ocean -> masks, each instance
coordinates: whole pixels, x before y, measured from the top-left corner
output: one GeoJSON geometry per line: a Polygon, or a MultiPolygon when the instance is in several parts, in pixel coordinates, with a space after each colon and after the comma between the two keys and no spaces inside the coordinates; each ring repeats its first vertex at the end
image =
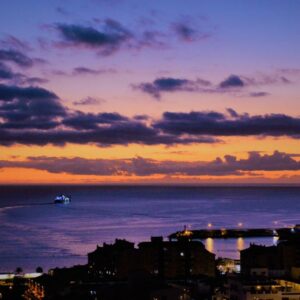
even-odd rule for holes
{"type": "MultiPolygon", "coordinates": [[[[0,186],[0,272],[14,271],[18,266],[27,272],[33,271],[40,265],[45,271],[51,268],[87,263],[87,253],[94,250],[97,244],[112,243],[116,238],[125,239],[137,243],[148,240],[153,236],[167,236],[175,231],[182,230],[185,225],[192,229],[206,228],[209,222],[215,228],[236,228],[240,222],[243,227],[268,227],[272,228],[289,226],[300,223],[300,187],[186,187],[134,186],[0,186]],[[68,205],[58,205],[52,204],[55,196],[63,193],[72,196],[72,203],[68,205]]],[[[212,251],[219,257],[239,258],[239,250],[248,247],[250,242],[269,245],[277,242],[272,238],[246,239],[236,239],[218,240],[208,239],[203,241],[208,250],[212,251]]]]}

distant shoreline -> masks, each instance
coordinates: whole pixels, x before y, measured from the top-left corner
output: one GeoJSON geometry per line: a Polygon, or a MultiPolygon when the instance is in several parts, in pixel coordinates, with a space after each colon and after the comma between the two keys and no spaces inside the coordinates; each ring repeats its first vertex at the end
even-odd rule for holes
{"type": "Polygon", "coordinates": [[[220,184],[185,184],[187,183],[181,184],[157,184],[153,183],[149,184],[141,183],[127,183],[121,184],[123,183],[114,184],[116,183],[94,184],[89,184],[81,183],[83,184],[73,183],[49,183],[45,184],[29,183],[10,183],[6,184],[0,184],[0,187],[16,186],[29,187],[35,186],[40,187],[59,186],[63,186],[70,187],[74,186],[87,187],[146,187],[144,188],[151,187],[158,187],[165,188],[163,187],[194,188],[198,188],[202,187],[207,188],[216,188],[220,187],[225,188],[300,188],[300,183],[290,184],[292,183],[284,184],[286,183],[276,184],[278,183],[270,184],[256,184],[258,183],[252,184],[226,184],[228,183],[220,184]]]}

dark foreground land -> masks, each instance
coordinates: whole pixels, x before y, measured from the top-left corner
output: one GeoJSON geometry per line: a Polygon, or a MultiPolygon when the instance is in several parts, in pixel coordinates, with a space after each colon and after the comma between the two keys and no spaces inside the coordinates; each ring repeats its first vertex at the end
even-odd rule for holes
{"type": "Polygon", "coordinates": [[[33,279],[28,279],[22,274],[18,274],[11,279],[0,280],[0,299],[52,300],[59,299],[128,300],[202,300],[208,299],[217,300],[281,299],[290,300],[300,299],[300,232],[294,228],[285,240],[280,240],[278,244],[273,246],[267,246],[251,244],[249,248],[241,251],[240,261],[216,258],[214,254],[206,250],[202,242],[190,239],[190,233],[186,230],[174,240],[165,241],[162,237],[152,237],[150,242],[143,242],[136,245],[125,240],[116,240],[114,244],[104,244],[88,254],[88,265],[52,269],[47,273],[33,279]]]}

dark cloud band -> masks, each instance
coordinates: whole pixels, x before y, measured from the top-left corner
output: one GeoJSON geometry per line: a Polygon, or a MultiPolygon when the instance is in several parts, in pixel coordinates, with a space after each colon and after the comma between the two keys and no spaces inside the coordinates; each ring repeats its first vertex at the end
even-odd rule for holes
{"type": "Polygon", "coordinates": [[[177,135],[187,134],[194,135],[230,136],[251,136],[255,135],[270,136],[296,136],[300,135],[300,118],[290,116],[282,114],[274,114],[249,116],[248,114],[239,115],[233,110],[229,110],[230,116],[214,112],[199,112],[181,113],[165,112],[161,120],[158,120],[153,126],[167,133],[177,135]]]}
{"type": "Polygon", "coordinates": [[[46,89],[38,87],[24,87],[0,84],[0,145],[22,144],[29,145],[45,145],[49,144],[64,145],[68,143],[83,144],[93,143],[101,146],[137,144],[150,145],[167,145],[201,143],[220,143],[223,136],[288,136],[294,138],[300,138],[300,118],[279,114],[257,115],[239,114],[232,109],[228,109],[227,114],[213,111],[195,112],[165,112],[160,119],[154,119],[147,115],[128,117],[115,112],[89,113],[71,110],[62,105],[58,95],[46,89]]]}
{"type": "Polygon", "coordinates": [[[0,168],[28,168],[47,171],[51,173],[67,173],[75,175],[85,175],[108,176],[120,175],[127,176],[149,176],[154,175],[177,176],[220,176],[233,175],[237,176],[248,175],[255,175],[256,171],[300,171],[300,162],[294,159],[292,154],[275,151],[272,155],[263,155],[257,152],[250,152],[247,159],[239,159],[234,156],[226,156],[222,159],[218,158],[212,161],[197,161],[193,162],[179,161],[160,161],[138,157],[130,159],[118,159],[114,160],[104,159],[86,159],[77,157],[73,158],[41,157],[28,157],[26,161],[0,161],[0,168]]]}

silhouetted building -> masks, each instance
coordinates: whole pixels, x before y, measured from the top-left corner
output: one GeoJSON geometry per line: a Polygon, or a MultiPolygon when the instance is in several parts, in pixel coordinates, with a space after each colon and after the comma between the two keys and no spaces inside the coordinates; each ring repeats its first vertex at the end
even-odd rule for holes
{"type": "Polygon", "coordinates": [[[300,280],[300,239],[298,236],[297,238],[286,241],[279,243],[277,247],[279,248],[280,255],[282,259],[282,267],[290,278],[297,280],[300,280]]]}
{"type": "Polygon", "coordinates": [[[240,252],[241,266],[241,271],[243,275],[251,276],[277,276],[284,275],[282,268],[282,264],[280,256],[278,246],[263,246],[259,245],[251,244],[249,248],[245,249],[240,252]]]}
{"type": "Polygon", "coordinates": [[[143,242],[139,244],[137,249],[134,248],[134,244],[123,240],[116,240],[115,244],[111,245],[104,244],[102,248],[98,246],[96,250],[88,254],[88,263],[90,275],[96,279],[103,280],[119,280],[126,279],[132,274],[136,272],[144,272],[159,278],[164,278],[171,279],[175,278],[184,279],[202,275],[212,277],[215,275],[215,255],[206,250],[203,244],[197,241],[188,241],[187,239],[176,241],[163,241],[163,237],[152,237],[150,242],[143,242]]]}
{"type": "Polygon", "coordinates": [[[300,242],[298,238],[294,240],[284,241],[279,243],[277,246],[270,246],[270,247],[255,245],[251,244],[249,248],[241,251],[241,271],[243,275],[261,276],[274,277],[289,277],[295,279],[300,279],[300,242]]]}
{"type": "Polygon", "coordinates": [[[97,246],[96,250],[88,254],[88,260],[89,274],[93,277],[98,279],[109,280],[120,280],[128,278],[128,274],[134,271],[138,266],[138,256],[137,249],[134,248],[134,243],[129,242],[125,240],[116,239],[115,243],[111,245],[104,243],[103,247],[97,246]]]}
{"type": "Polygon", "coordinates": [[[187,278],[201,275],[205,275],[211,277],[215,276],[215,255],[205,249],[204,245],[198,241],[189,241],[188,239],[184,239],[176,241],[165,241],[160,237],[152,237],[150,242],[143,242],[139,244],[139,250],[142,263],[143,261],[143,266],[149,273],[160,276],[164,278],[187,278]]]}

